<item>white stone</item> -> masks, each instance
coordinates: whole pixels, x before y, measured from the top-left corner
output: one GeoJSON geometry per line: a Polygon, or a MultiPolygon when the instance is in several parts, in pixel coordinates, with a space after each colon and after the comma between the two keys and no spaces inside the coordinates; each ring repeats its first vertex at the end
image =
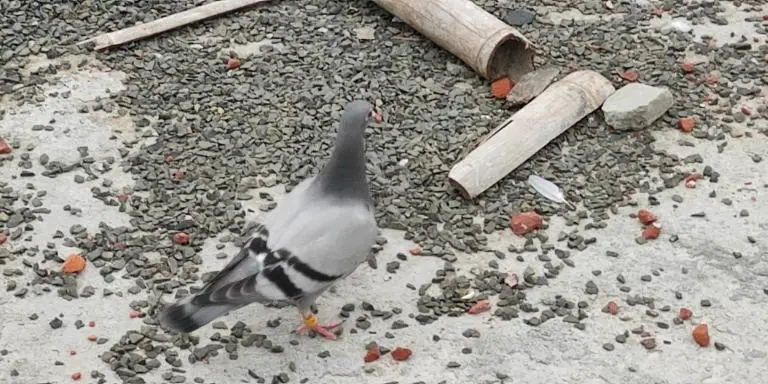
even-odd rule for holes
{"type": "Polygon", "coordinates": [[[673,95],[668,88],[651,86],[638,83],[632,83],[623,87],[610,96],[603,104],[602,108],[607,124],[618,130],[639,130],[648,126],[665,113],[674,103],[673,95]]]}
{"type": "Polygon", "coordinates": [[[369,27],[360,27],[355,30],[357,38],[360,40],[374,40],[375,36],[375,32],[373,28],[369,27]]]}
{"type": "Polygon", "coordinates": [[[668,21],[668,22],[660,26],[659,31],[664,34],[667,34],[674,30],[684,33],[687,33],[693,30],[693,27],[686,19],[677,18],[668,21]]]}

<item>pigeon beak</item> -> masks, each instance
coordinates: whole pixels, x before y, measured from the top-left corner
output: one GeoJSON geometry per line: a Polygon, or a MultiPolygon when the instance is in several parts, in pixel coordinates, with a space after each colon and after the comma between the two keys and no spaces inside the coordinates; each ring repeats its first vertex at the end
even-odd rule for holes
{"type": "Polygon", "coordinates": [[[380,123],[384,120],[383,119],[382,115],[378,113],[374,110],[373,112],[372,110],[372,117],[375,122],[380,123]]]}

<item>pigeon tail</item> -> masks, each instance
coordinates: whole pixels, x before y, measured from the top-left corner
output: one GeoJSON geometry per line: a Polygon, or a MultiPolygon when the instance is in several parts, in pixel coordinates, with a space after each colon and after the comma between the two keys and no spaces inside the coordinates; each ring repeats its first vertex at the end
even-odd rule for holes
{"type": "Polygon", "coordinates": [[[157,318],[161,326],[174,331],[189,333],[205,325],[228,312],[242,307],[252,302],[260,302],[284,299],[272,290],[267,292],[273,295],[268,298],[259,290],[260,272],[263,268],[262,262],[270,253],[267,244],[269,233],[264,225],[259,225],[251,229],[253,233],[247,244],[225,268],[220,271],[198,292],[187,296],[161,309],[158,313],[157,318]]]}
{"type": "Polygon", "coordinates": [[[174,303],[162,309],[157,318],[162,327],[178,332],[189,333],[196,330],[230,311],[237,309],[241,305],[233,304],[224,304],[204,305],[195,303],[197,295],[191,295],[181,299],[174,303]]]}

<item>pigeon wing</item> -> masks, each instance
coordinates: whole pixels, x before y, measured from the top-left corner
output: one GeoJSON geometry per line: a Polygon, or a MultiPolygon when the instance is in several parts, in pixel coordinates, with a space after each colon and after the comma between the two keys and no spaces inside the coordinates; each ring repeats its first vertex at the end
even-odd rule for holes
{"type": "Polygon", "coordinates": [[[363,203],[351,203],[336,199],[320,200],[298,212],[284,211],[284,215],[269,215],[240,253],[214,280],[200,297],[208,303],[242,304],[253,302],[296,300],[309,295],[314,296],[320,294],[338,280],[350,274],[366,260],[378,231],[370,206],[363,203]]]}

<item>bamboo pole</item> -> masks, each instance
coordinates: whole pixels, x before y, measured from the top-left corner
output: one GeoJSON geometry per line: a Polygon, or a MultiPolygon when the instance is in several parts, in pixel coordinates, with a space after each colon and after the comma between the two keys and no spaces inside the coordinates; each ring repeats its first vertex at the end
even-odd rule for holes
{"type": "Polygon", "coordinates": [[[267,1],[269,0],[221,0],[215,2],[200,6],[155,20],[116,31],[102,34],[87,40],[78,43],[78,45],[86,44],[91,42],[95,43],[94,50],[99,50],[141,39],[161,33],[186,25],[243,8],[267,1]]]}
{"type": "Polygon", "coordinates": [[[515,29],[485,11],[470,0],[372,0],[378,5],[401,19],[430,40],[458,57],[475,71],[487,79],[493,81],[506,76],[515,82],[524,74],[533,70],[534,44],[515,29]]]}
{"type": "Polygon", "coordinates": [[[474,198],[519,166],[548,143],[580,120],[596,110],[615,90],[611,82],[596,72],[587,70],[574,72],[548,87],[545,91],[508,119],[491,131],[487,138],[462,160],[453,166],[449,173],[449,182],[466,198],[474,198]]]}

